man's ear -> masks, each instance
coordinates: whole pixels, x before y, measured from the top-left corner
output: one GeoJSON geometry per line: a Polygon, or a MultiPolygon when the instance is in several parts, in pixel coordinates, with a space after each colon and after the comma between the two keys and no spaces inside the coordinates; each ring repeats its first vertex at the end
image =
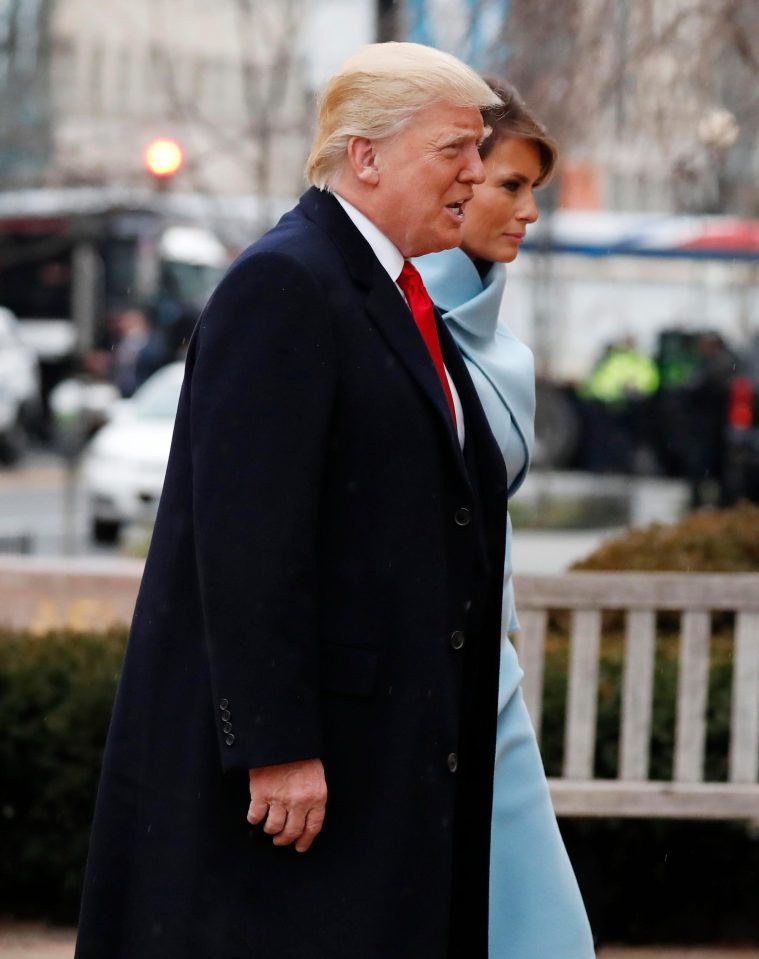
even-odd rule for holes
{"type": "Polygon", "coordinates": [[[349,139],[347,147],[347,157],[348,163],[355,176],[365,184],[373,186],[379,182],[379,172],[373,143],[369,138],[354,136],[349,139]]]}

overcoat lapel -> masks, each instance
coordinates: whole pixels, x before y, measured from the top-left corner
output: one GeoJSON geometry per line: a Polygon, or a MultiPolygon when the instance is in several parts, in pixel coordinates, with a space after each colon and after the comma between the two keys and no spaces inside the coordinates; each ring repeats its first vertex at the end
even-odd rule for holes
{"type": "Polygon", "coordinates": [[[498,550],[496,535],[505,525],[508,490],[508,480],[502,455],[488,423],[462,355],[440,314],[436,309],[436,320],[444,363],[456,387],[464,413],[466,426],[466,437],[464,453],[465,467],[472,487],[486,519],[481,528],[482,542],[481,555],[487,564],[488,548],[498,550]]]}
{"type": "Polygon", "coordinates": [[[376,327],[435,409],[458,469],[468,482],[467,472],[455,428],[436,369],[407,305],[366,241],[331,194],[312,188],[301,197],[299,206],[306,216],[322,228],[341,251],[353,279],[366,290],[366,309],[376,327]]]}

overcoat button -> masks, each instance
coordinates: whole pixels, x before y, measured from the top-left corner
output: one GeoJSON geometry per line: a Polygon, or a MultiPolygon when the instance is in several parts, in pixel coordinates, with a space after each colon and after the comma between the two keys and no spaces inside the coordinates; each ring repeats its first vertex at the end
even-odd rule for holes
{"type": "Polygon", "coordinates": [[[227,721],[230,719],[231,715],[230,711],[227,709],[223,709],[221,712],[221,718],[223,721],[227,721]]]}
{"type": "Polygon", "coordinates": [[[233,728],[232,724],[228,722],[224,722],[223,727],[223,732],[226,733],[231,733],[233,728]]]}
{"type": "Polygon", "coordinates": [[[229,700],[226,698],[222,698],[219,704],[219,708],[223,710],[228,708],[229,704],[229,700]]]}
{"type": "Polygon", "coordinates": [[[460,650],[464,646],[465,640],[465,633],[461,630],[455,630],[450,637],[450,645],[455,650],[460,650]]]}
{"type": "Polygon", "coordinates": [[[456,753],[451,752],[448,756],[447,761],[448,768],[451,773],[456,773],[458,766],[458,759],[456,753]]]}
{"type": "Polygon", "coordinates": [[[232,746],[235,741],[235,735],[232,733],[228,733],[225,738],[225,742],[227,746],[232,746]]]}
{"type": "Polygon", "coordinates": [[[456,510],[454,517],[455,523],[459,526],[467,526],[471,521],[471,511],[466,507],[461,507],[456,510]]]}

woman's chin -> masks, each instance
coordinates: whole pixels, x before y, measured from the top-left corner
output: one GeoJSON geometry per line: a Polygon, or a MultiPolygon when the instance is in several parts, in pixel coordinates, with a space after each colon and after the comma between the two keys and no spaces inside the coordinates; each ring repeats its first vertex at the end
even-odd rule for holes
{"type": "Polygon", "coordinates": [[[519,246],[515,245],[503,250],[497,258],[497,262],[510,263],[516,259],[519,252],[519,246]]]}

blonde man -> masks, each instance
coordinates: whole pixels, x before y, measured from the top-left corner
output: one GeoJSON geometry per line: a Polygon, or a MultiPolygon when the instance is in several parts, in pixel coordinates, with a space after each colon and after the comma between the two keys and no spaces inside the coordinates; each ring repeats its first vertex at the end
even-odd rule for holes
{"type": "Polygon", "coordinates": [[[206,307],[190,344],[171,457],[109,736],[88,867],[77,959],[328,959],[486,959],[488,855],[496,709],[506,476],[461,356],[434,313],[408,257],[457,245],[473,185],[484,179],[477,147],[485,133],[480,110],[499,101],[481,79],[449,55],[408,43],[363,48],[331,81],[322,100],[309,175],[314,185],[278,225],[237,259],[206,307]]]}

